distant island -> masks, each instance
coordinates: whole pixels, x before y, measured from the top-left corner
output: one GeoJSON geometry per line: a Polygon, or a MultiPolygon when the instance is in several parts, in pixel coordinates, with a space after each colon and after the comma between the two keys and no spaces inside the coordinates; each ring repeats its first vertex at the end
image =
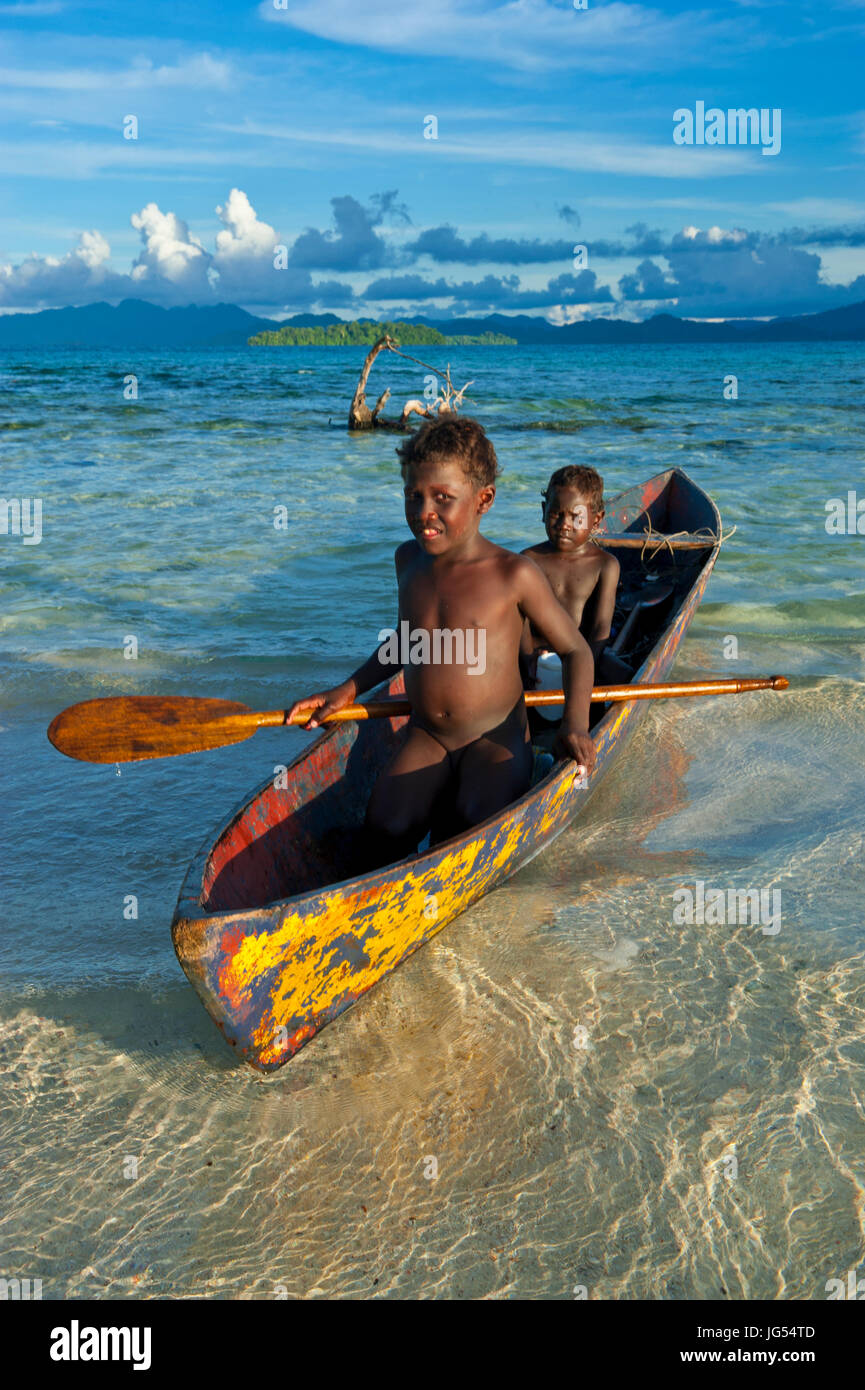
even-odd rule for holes
{"type": "Polygon", "coordinates": [[[495,345],[517,346],[517,339],[499,332],[485,331],[474,334],[445,335],[436,328],[424,323],[400,321],[382,322],[371,320],[356,320],[315,326],[285,326],[275,330],[266,330],[249,337],[247,341],[249,346],[339,346],[372,345],[386,333],[403,345],[433,345],[456,346],[495,345]]]}
{"type": "Polygon", "coordinates": [[[114,306],[102,301],[77,307],[0,314],[0,349],[92,348],[122,351],[246,347],[249,342],[326,343],[367,346],[387,331],[405,344],[468,345],[483,343],[579,347],[584,345],[731,344],[746,346],[759,343],[865,341],[865,301],[813,314],[759,320],[694,321],[660,313],[640,322],[609,318],[590,318],[556,326],[542,316],[493,314],[474,318],[427,319],[389,323],[366,320],[350,323],[333,314],[298,313],[283,321],[252,314],[234,304],[176,306],[168,309],[139,300],[125,300],[114,306]],[[309,338],[297,330],[312,330],[309,338]]]}

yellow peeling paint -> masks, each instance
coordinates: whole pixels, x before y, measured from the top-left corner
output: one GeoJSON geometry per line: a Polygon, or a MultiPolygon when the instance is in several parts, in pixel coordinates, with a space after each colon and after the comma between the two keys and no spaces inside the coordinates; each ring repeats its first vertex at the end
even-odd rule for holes
{"type": "MultiPolygon", "coordinates": [[[[523,822],[511,820],[499,830],[493,856],[484,855],[480,873],[474,867],[486,844],[485,836],[467,843],[421,874],[411,869],[383,884],[378,893],[359,884],[349,897],[338,891],[325,895],[320,916],[288,912],[275,931],[245,936],[221,973],[221,993],[241,1009],[257,982],[268,973],[275,974],[272,999],[252,1037],[257,1061],[266,1066],[280,1062],[291,1043],[286,1030],[291,1025],[301,1032],[335,1004],[348,997],[352,1002],[396,966],[407,954],[435,934],[507,873],[522,840],[523,822]],[[367,962],[344,960],[335,965],[331,958],[333,951],[343,949],[346,939],[355,941],[367,962]],[[427,913],[434,896],[434,911],[427,913]]],[[[558,779],[541,819],[533,817],[526,827],[535,839],[555,827],[576,775],[576,768],[558,779]]]]}

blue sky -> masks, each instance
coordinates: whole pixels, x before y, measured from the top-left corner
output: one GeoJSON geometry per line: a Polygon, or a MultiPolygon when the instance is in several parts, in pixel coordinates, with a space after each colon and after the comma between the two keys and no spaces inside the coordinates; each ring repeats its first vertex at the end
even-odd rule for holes
{"type": "Polygon", "coordinates": [[[136,297],[164,305],[229,301],[274,318],[301,311],[380,317],[527,312],[562,322],[603,314],[638,319],[659,311],[706,318],[813,312],[865,299],[865,0],[828,0],[820,5],[748,0],[699,6],[591,0],[579,11],[570,0],[289,0],[108,4],[93,0],[0,0],[0,312],[136,297]],[[766,156],[759,144],[676,145],[673,112],[706,108],[780,110],[781,148],[766,156]],[[128,115],[138,122],[137,140],[123,138],[128,115]]]}

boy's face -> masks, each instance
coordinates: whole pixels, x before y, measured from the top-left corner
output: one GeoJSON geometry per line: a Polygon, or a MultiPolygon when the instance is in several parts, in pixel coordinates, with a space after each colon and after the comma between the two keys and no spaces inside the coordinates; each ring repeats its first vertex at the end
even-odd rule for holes
{"type": "Polygon", "coordinates": [[[410,465],[406,472],[404,487],[406,521],[418,542],[427,553],[433,555],[443,554],[455,545],[477,533],[481,517],[492,505],[495,495],[495,485],[478,486],[467,476],[459,462],[445,457],[429,459],[417,465],[410,465]]]}
{"type": "Polygon", "coordinates": [[[603,516],[603,510],[596,510],[589,498],[575,486],[560,486],[549,490],[544,506],[543,516],[549,542],[558,550],[563,552],[579,548],[589,540],[593,530],[600,522],[603,516]]]}

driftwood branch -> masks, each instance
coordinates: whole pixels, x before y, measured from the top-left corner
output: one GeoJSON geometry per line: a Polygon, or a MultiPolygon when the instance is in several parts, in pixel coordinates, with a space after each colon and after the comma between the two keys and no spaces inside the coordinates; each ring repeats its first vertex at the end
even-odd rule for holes
{"type": "Polygon", "coordinates": [[[380,352],[385,351],[399,352],[399,343],[387,333],[375,343],[366,356],[350,407],[348,424],[349,430],[366,430],[377,428],[406,431],[410,429],[409,422],[414,415],[427,419],[435,418],[443,414],[456,413],[462,403],[464,394],[472,382],[468,382],[457,392],[451,381],[449,363],[444,376],[444,387],[433,402],[425,403],[418,399],[412,399],[406,402],[398,421],[387,420],[381,413],[391,394],[389,387],[381,394],[374,408],[370,410],[366,402],[366,390],[371,369],[380,352]]]}
{"type": "Polygon", "coordinates": [[[357,383],[349,414],[349,429],[358,430],[374,428],[377,413],[384,404],[384,397],[380,399],[375,411],[370,411],[365,399],[365,393],[370,371],[377,356],[383,350],[389,350],[396,342],[387,333],[373,345],[367,355],[357,383]]]}
{"type": "Polygon", "coordinates": [[[445,391],[439,395],[436,402],[438,414],[457,413],[464,394],[473,381],[466,383],[457,393],[451,385],[448,363],[445,391]]]}
{"type": "Polygon", "coordinates": [[[392,393],[388,387],[379,398],[372,412],[372,420],[375,421],[392,393]]]}
{"type": "Polygon", "coordinates": [[[404,404],[399,423],[400,428],[408,428],[408,421],[412,415],[418,415],[425,418],[432,418],[431,412],[425,403],[417,399],[411,399],[404,404]]]}

